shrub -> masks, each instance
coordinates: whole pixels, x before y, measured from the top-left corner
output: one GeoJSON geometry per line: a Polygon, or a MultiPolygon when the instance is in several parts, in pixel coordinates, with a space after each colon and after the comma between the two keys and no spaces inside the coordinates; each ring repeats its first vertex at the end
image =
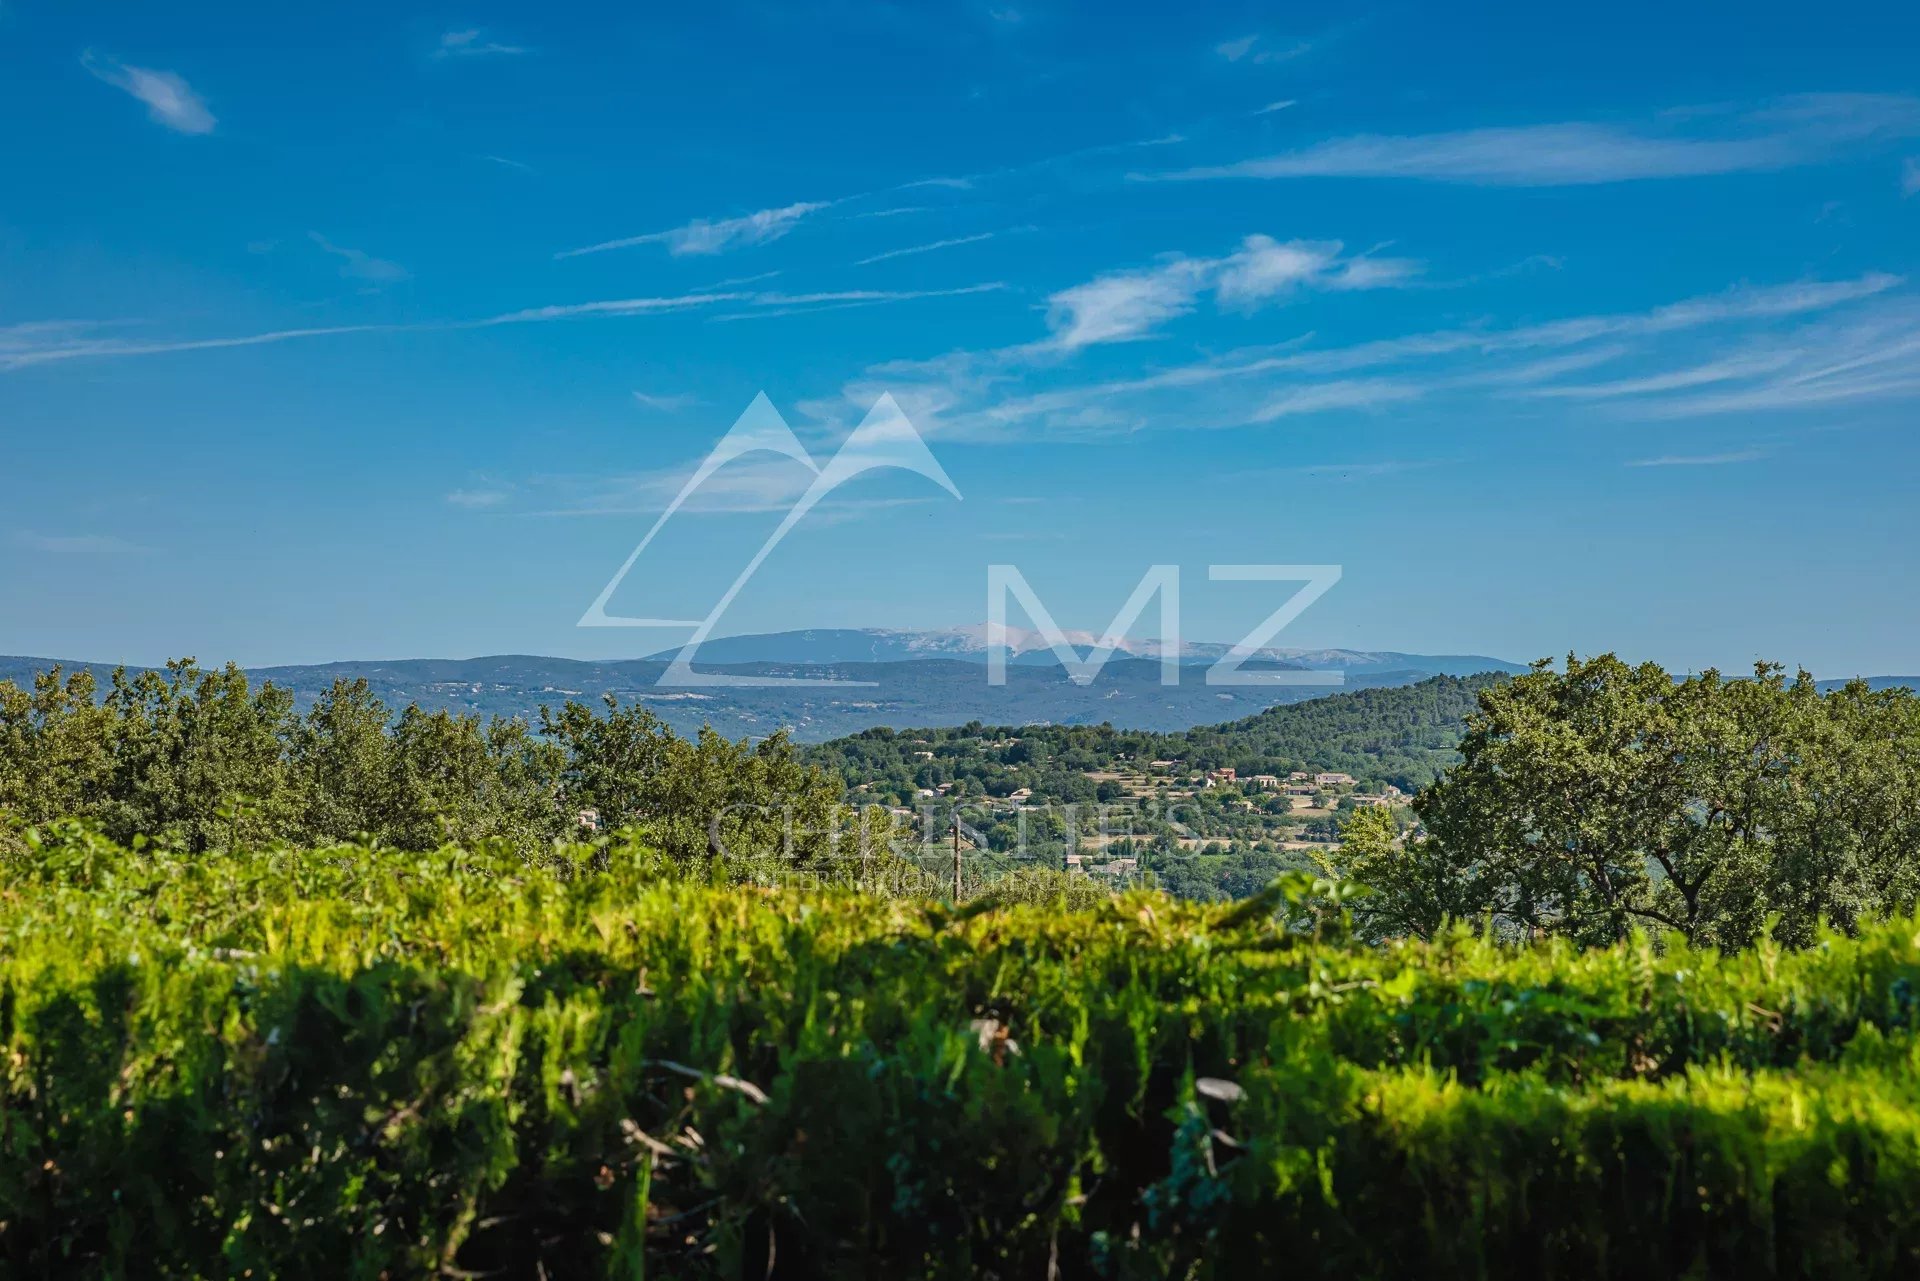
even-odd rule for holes
{"type": "Polygon", "coordinates": [[[1584,953],[1562,943],[1517,951],[1465,932],[1369,950],[1288,927],[1270,903],[1206,908],[1143,892],[1074,909],[1051,892],[955,907],[826,889],[705,886],[631,843],[562,850],[534,864],[500,847],[403,854],[355,846],[197,855],[119,847],[73,827],[36,838],[0,871],[0,1249],[8,1275],[394,1277],[431,1274],[674,1276],[1376,1276],[1912,1276],[1920,1243],[1920,1095],[1914,1028],[1920,920],[1887,921],[1795,953],[1764,944],[1734,958],[1641,938],[1584,953]]]}

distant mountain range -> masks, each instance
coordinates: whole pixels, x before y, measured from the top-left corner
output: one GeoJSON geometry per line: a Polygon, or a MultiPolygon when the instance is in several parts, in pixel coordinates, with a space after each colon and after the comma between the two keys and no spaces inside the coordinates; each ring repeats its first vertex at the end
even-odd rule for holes
{"type": "MultiPolygon", "coordinates": [[[[675,650],[641,660],[596,662],[511,654],[459,660],[418,659],[257,668],[249,675],[290,690],[304,707],[338,679],[364,678],[389,706],[533,718],[542,705],[555,707],[570,699],[597,704],[606,694],[648,707],[679,732],[693,732],[708,724],[729,737],[764,736],[786,726],[802,741],[824,740],[876,726],[1109,722],[1132,729],[1175,730],[1242,717],[1274,705],[1318,697],[1347,688],[1406,685],[1437,675],[1522,670],[1518,665],[1491,658],[1334,650],[1268,650],[1247,662],[1243,671],[1277,678],[1306,669],[1335,671],[1340,682],[1210,687],[1203,668],[1231,647],[1218,644],[1183,644],[1179,660],[1193,669],[1178,686],[1162,685],[1158,643],[1127,640],[1090,685],[1074,684],[1036,633],[1010,630],[1004,635],[1011,661],[1004,686],[986,683],[987,627],[942,630],[832,629],[720,638],[701,646],[696,669],[725,675],[826,680],[835,685],[776,688],[676,688],[657,685],[675,650]]],[[[23,683],[55,660],[0,657],[0,678],[23,683]]],[[[104,685],[112,665],[64,662],[64,668],[90,667],[104,685]]],[[[1084,654],[1096,637],[1069,635],[1084,654]]]]}
{"type": "MultiPolygon", "coordinates": [[[[823,741],[875,726],[954,726],[976,720],[989,724],[1111,724],[1126,728],[1171,731],[1243,718],[1271,706],[1317,698],[1346,689],[1406,686],[1436,676],[1523,671],[1523,665],[1489,657],[1344,650],[1266,650],[1242,670],[1280,680],[1303,669],[1337,670],[1341,682],[1208,687],[1203,667],[1229,648],[1225,645],[1183,644],[1180,662],[1193,668],[1177,686],[1163,686],[1154,642],[1129,642],[1088,686],[1076,685],[1032,633],[1008,634],[1011,661],[1003,687],[987,684],[985,627],[920,632],[867,629],[814,630],[721,638],[701,646],[696,670],[729,675],[808,678],[836,683],[812,687],[678,688],[657,685],[674,651],[646,659],[600,662],[523,655],[349,662],[250,669],[250,676],[290,690],[304,708],[338,679],[364,678],[383,701],[396,710],[414,702],[429,710],[534,718],[541,706],[557,707],[569,699],[597,705],[606,693],[649,708],[680,733],[692,733],[707,725],[732,738],[765,736],[785,727],[801,741],[823,741]]],[[[58,660],[0,656],[0,678],[24,684],[58,660]]],[[[65,669],[91,668],[104,686],[112,664],[59,662],[65,669]]],[[[1879,677],[1875,685],[1920,684],[1920,678],[1879,677]]],[[[1082,654],[1094,638],[1077,639],[1082,654]]]]}
{"type": "MultiPolygon", "coordinates": [[[[943,658],[985,663],[994,647],[1004,647],[1011,663],[1048,666],[1058,662],[1046,639],[1036,630],[978,624],[941,630],[857,629],[811,629],[710,639],[699,647],[697,661],[701,666],[760,662],[834,664],[914,661],[943,658]]],[[[1267,648],[1254,651],[1252,660],[1293,669],[1337,670],[1351,674],[1417,671],[1427,674],[1468,675],[1491,671],[1518,672],[1525,666],[1480,655],[1429,655],[1377,650],[1267,648]]],[[[1231,651],[1229,643],[1181,642],[1177,656],[1182,664],[1212,664],[1231,651]]],[[[1160,641],[1122,638],[1116,646],[1116,655],[1158,661],[1166,650],[1160,641]]],[[[1101,640],[1094,632],[1066,631],[1067,642],[1083,654],[1101,640]]],[[[678,652],[677,647],[649,656],[654,661],[671,661],[678,652]]]]}

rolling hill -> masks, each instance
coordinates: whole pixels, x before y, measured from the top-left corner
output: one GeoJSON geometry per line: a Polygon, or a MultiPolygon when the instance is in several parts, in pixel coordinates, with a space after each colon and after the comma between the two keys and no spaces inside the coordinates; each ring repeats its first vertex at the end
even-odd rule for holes
{"type": "Polygon", "coordinates": [[[809,748],[808,758],[835,771],[849,783],[884,780],[899,794],[938,778],[974,775],[991,791],[995,776],[1005,781],[999,795],[1023,785],[1056,797],[1067,791],[1058,775],[1099,778],[1155,760],[1176,762],[1183,773],[1233,766],[1242,778],[1301,769],[1336,771],[1413,790],[1430,782],[1454,760],[1466,716],[1476,708],[1479,692],[1505,675],[1489,673],[1469,677],[1435,676],[1402,686],[1359,688],[1274,706],[1240,719],[1168,732],[1152,732],[1115,725],[1032,725],[980,723],[944,728],[874,729],[809,748]]]}
{"type": "MultiPolygon", "coordinates": [[[[1004,648],[1012,664],[1054,666],[1058,660],[1038,631],[978,624],[941,630],[863,629],[810,629],[717,638],[702,643],[697,657],[700,665],[767,662],[833,664],[914,661],[945,658],[984,663],[994,648],[1004,648]]],[[[1363,651],[1334,648],[1268,648],[1255,651],[1256,660],[1287,668],[1339,670],[1356,676],[1415,671],[1433,675],[1468,675],[1491,671],[1518,672],[1525,666],[1482,655],[1433,655],[1392,651],[1363,651]]],[[[1231,651],[1231,644],[1187,641],[1180,644],[1177,657],[1184,664],[1211,664],[1231,651]]],[[[1158,640],[1122,638],[1116,648],[1119,656],[1158,660],[1165,649],[1158,640]]],[[[1089,632],[1067,631],[1068,642],[1084,653],[1101,638],[1089,632]]],[[[649,656],[653,661],[670,661],[679,651],[671,648],[649,656]]]]}
{"type": "MultiPolygon", "coordinates": [[[[877,662],[762,661],[702,666],[701,670],[746,677],[805,678],[833,683],[808,687],[669,688],[657,684],[667,665],[655,660],[597,662],[522,655],[499,655],[467,659],[412,659],[255,668],[248,675],[292,691],[299,706],[307,706],[336,680],[364,678],[387,706],[533,718],[541,706],[557,707],[570,699],[596,704],[606,695],[647,706],[678,732],[692,733],[709,724],[728,737],[762,737],[786,727],[801,741],[823,741],[879,725],[957,725],[976,720],[997,723],[1111,724],[1132,729],[1170,731],[1247,715],[1271,706],[1322,697],[1332,689],[1408,685],[1433,674],[1418,668],[1359,668],[1345,674],[1344,685],[1208,687],[1198,667],[1178,686],[1162,686],[1158,661],[1116,657],[1089,686],[1075,685],[1056,663],[1011,664],[1004,686],[989,686],[981,662],[954,658],[877,662]]],[[[25,685],[56,659],[0,656],[0,677],[25,685]]],[[[90,668],[104,687],[113,664],[60,662],[64,669],[90,668]]],[[[1249,663],[1247,672],[1285,672],[1282,665],[1249,663]]]]}

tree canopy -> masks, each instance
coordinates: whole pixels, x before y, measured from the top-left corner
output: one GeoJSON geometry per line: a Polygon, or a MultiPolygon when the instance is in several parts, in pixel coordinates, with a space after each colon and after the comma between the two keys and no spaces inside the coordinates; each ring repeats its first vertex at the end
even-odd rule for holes
{"type": "Polygon", "coordinates": [[[1377,932],[1430,935],[1445,918],[1485,918],[1515,935],[1561,935],[1589,945],[1618,940],[1636,928],[1683,933],[1694,944],[1743,947],[1765,932],[1785,943],[1807,943],[1823,919],[1849,929],[1865,915],[1909,910],[1920,893],[1920,700],[1907,688],[1872,689],[1858,681],[1822,694],[1804,671],[1789,681],[1780,667],[1761,663],[1749,679],[1726,679],[1711,670],[1679,680],[1651,662],[1633,667],[1609,654],[1532,672],[1483,689],[1460,746],[1461,761],[1414,801],[1423,830],[1400,843],[1376,816],[1358,816],[1346,826],[1345,869],[1376,891],[1364,909],[1377,932]]]}
{"type": "Polygon", "coordinates": [[[407,707],[396,716],[361,680],[339,680],[301,716],[287,693],[269,683],[255,688],[235,666],[207,672],[184,660],[132,677],[117,672],[103,693],[90,672],[43,671],[28,690],[0,681],[0,816],[21,827],[67,818],[89,819],[114,841],[163,841],[196,852],[276,841],[311,846],[360,839],[409,851],[491,839],[527,852],[601,828],[639,826],[653,845],[677,861],[774,855],[803,868],[833,857],[838,847],[836,780],[798,760],[784,734],[747,744],[709,732],[683,739],[642,708],[622,707],[610,697],[602,715],[576,702],[542,714],[540,725],[407,707]]]}

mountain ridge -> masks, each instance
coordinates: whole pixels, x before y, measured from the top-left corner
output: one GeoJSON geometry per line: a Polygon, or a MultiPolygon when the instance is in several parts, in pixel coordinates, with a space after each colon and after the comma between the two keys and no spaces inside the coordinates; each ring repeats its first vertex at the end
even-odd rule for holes
{"type": "MultiPolygon", "coordinates": [[[[288,689],[303,710],[338,680],[364,679],[390,710],[416,704],[428,711],[537,719],[539,710],[573,700],[595,705],[610,694],[624,704],[645,706],[677,732],[690,735],[709,725],[731,738],[762,738],[784,728],[801,741],[821,741],[878,726],[990,723],[1112,724],[1129,729],[1171,731],[1245,716],[1272,706],[1357,688],[1411,684],[1437,673],[1414,668],[1370,669],[1341,673],[1339,684],[1263,684],[1222,688],[1206,685],[1203,670],[1189,667],[1179,685],[1163,685],[1160,661],[1116,656],[1090,684],[1077,684],[1058,663],[1009,664],[1004,685],[989,684],[983,663],[950,657],[862,663],[769,662],[700,665],[699,671],[725,676],[810,679],[829,683],[795,687],[662,686],[668,664],[648,659],[601,661],[490,654],[470,659],[399,659],[249,668],[249,678],[288,689]]],[[[26,687],[37,673],[53,667],[90,671],[103,689],[116,667],[111,664],[0,656],[0,678],[26,687]]],[[[1250,661],[1243,670],[1252,676],[1294,674],[1298,668],[1250,661]]]]}
{"type": "MultiPolygon", "coordinates": [[[[669,665],[657,659],[586,660],[508,654],[459,659],[393,659],[250,667],[249,677],[291,690],[299,707],[306,708],[337,679],[366,679],[377,697],[396,712],[410,704],[461,714],[537,718],[539,710],[573,700],[596,706],[609,693],[625,704],[646,706],[678,733],[691,734],[708,725],[731,738],[763,738],[785,727],[801,742],[819,742],[876,727],[994,724],[1113,725],[1117,728],[1170,733],[1237,720],[1267,709],[1357,689],[1402,687],[1439,675],[1464,676],[1525,669],[1499,660],[1405,654],[1391,651],[1342,651],[1377,661],[1341,669],[1339,684],[1207,686],[1204,671],[1184,663],[1181,683],[1163,686],[1159,659],[1116,655],[1089,685],[1076,685],[1057,662],[1009,662],[1005,685],[989,685],[980,658],[923,653],[919,658],[879,662],[813,662],[803,658],[730,664],[701,662],[699,670],[725,676],[806,677],[833,683],[808,687],[677,687],[658,684],[669,665]],[[1455,661],[1493,664],[1469,672],[1440,668],[1455,661]]],[[[27,687],[36,673],[57,665],[68,671],[88,669],[104,687],[115,664],[0,656],[0,678],[27,687]]],[[[1255,675],[1297,673],[1301,664],[1250,660],[1244,670],[1255,675]]],[[[1920,686],[1920,678],[1875,677],[1870,684],[1920,686]]]]}
{"type": "MultiPolygon", "coordinates": [[[[1059,661],[1039,630],[982,623],[943,629],[811,628],[713,638],[698,646],[698,661],[708,664],[803,661],[832,663],[910,661],[944,657],[984,663],[995,649],[1004,649],[1010,662],[1045,665],[1059,661]]],[[[1467,675],[1485,671],[1524,672],[1526,665],[1484,655],[1433,655],[1399,651],[1368,651],[1334,647],[1320,648],[1265,647],[1251,651],[1249,659],[1297,669],[1366,670],[1417,669],[1439,674],[1467,675]]],[[[1231,653],[1236,647],[1227,643],[1182,641],[1175,656],[1182,663],[1211,663],[1231,653]]],[[[1122,637],[1115,643],[1115,655],[1160,661],[1166,649],[1160,640],[1122,637]]],[[[1102,637],[1090,632],[1066,629],[1063,634],[1069,646],[1084,652],[1098,644],[1102,637]]],[[[677,646],[648,655],[648,661],[670,662],[680,653],[677,646]]]]}

